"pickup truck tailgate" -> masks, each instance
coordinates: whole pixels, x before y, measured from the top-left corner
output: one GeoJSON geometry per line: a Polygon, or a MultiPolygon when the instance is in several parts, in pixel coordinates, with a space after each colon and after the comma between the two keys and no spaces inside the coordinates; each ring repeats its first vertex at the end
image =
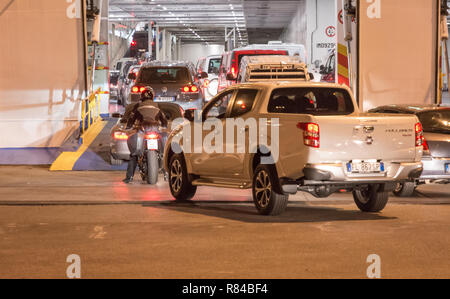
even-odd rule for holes
{"type": "Polygon", "coordinates": [[[344,162],[357,159],[365,160],[374,159],[386,161],[393,161],[400,162],[415,161],[416,154],[415,137],[415,124],[419,121],[415,116],[403,115],[390,116],[377,114],[360,114],[343,117],[341,116],[315,116],[315,121],[319,125],[320,135],[320,148],[311,151],[309,163],[325,163],[344,162]]]}

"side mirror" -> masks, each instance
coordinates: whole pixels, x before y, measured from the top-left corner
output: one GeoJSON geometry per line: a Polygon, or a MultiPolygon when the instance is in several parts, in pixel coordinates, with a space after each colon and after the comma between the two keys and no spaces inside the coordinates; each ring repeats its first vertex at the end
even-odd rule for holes
{"type": "Polygon", "coordinates": [[[195,117],[195,110],[190,109],[185,111],[183,117],[188,120],[188,121],[193,122],[195,117]]]}
{"type": "Polygon", "coordinates": [[[309,73],[309,76],[310,80],[314,80],[314,74],[313,73],[309,73]]]}
{"type": "Polygon", "coordinates": [[[136,80],[136,74],[134,73],[129,73],[128,75],[128,79],[131,80],[136,80]]]}
{"type": "Polygon", "coordinates": [[[228,81],[235,81],[236,79],[233,75],[232,73],[227,73],[226,78],[228,81]]]}
{"type": "Polygon", "coordinates": [[[198,79],[204,79],[208,78],[208,73],[204,72],[200,72],[202,73],[199,73],[198,77],[200,78],[198,79]]]}

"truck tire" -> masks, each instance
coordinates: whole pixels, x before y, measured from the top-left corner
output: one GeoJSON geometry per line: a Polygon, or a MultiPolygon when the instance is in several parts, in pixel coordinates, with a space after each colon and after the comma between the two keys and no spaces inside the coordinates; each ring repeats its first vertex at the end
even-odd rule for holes
{"type": "Polygon", "coordinates": [[[416,187],[414,182],[405,182],[403,183],[399,183],[397,187],[393,192],[395,196],[400,197],[409,197],[413,196],[414,192],[416,187]]]}
{"type": "Polygon", "coordinates": [[[189,178],[185,161],[183,156],[179,154],[174,154],[171,158],[169,164],[169,185],[172,196],[178,201],[188,201],[193,198],[196,192],[198,186],[193,186],[189,178]]]}
{"type": "Polygon", "coordinates": [[[361,211],[366,212],[379,212],[384,209],[389,199],[388,192],[383,191],[379,193],[380,185],[369,185],[368,189],[360,190],[354,190],[353,193],[354,200],[357,206],[361,211]]]}
{"type": "Polygon", "coordinates": [[[147,171],[147,175],[146,180],[147,178],[147,183],[151,185],[156,185],[158,181],[159,170],[159,166],[158,153],[155,151],[148,151],[147,154],[147,164],[148,162],[147,171]]]}
{"type": "Polygon", "coordinates": [[[273,165],[260,165],[256,167],[253,178],[252,191],[254,203],[258,211],[262,215],[269,215],[274,216],[279,215],[284,212],[287,206],[288,202],[289,195],[282,194],[278,193],[276,187],[278,183],[278,179],[273,165]]]}

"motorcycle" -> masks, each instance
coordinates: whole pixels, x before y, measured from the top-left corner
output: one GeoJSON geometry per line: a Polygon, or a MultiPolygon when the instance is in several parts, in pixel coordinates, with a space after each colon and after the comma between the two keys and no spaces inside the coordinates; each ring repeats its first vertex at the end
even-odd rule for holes
{"type": "Polygon", "coordinates": [[[147,182],[149,184],[153,185],[157,184],[160,170],[163,169],[163,152],[164,152],[162,131],[157,127],[141,127],[134,135],[135,140],[131,140],[131,144],[135,144],[137,146],[136,150],[138,157],[137,161],[140,175],[143,181],[147,182]]]}

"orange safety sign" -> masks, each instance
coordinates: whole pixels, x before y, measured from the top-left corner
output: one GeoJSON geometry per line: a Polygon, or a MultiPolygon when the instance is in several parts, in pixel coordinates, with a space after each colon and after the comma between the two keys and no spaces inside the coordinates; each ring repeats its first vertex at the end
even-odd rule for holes
{"type": "Polygon", "coordinates": [[[348,56],[348,49],[345,45],[338,43],[337,64],[338,62],[338,83],[340,84],[344,84],[348,86],[350,85],[349,75],[348,56]]]}
{"type": "MultiPolygon", "coordinates": [[[[94,69],[96,70],[109,70],[109,67],[99,66],[94,69]]],[[[90,70],[93,68],[91,67],[87,68],[90,70]]]]}

